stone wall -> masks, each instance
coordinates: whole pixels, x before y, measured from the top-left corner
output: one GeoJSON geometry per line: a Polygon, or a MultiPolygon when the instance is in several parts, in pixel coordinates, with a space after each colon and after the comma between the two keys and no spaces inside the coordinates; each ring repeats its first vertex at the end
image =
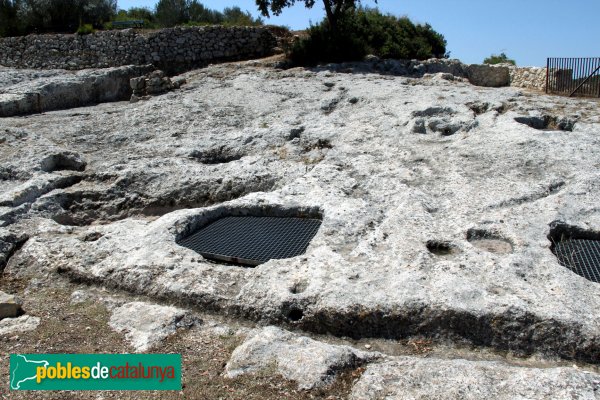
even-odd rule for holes
{"type": "Polygon", "coordinates": [[[546,84],[546,68],[542,67],[510,67],[510,86],[524,88],[539,90],[545,90],[546,84]]]}
{"type": "Polygon", "coordinates": [[[170,28],[147,33],[130,29],[119,31],[103,31],[88,35],[65,34],[33,35],[0,39],[0,65],[19,68],[66,69],[76,70],[88,68],[101,68],[128,65],[142,65],[151,64],[170,73],[180,72],[193,67],[202,66],[215,61],[254,58],[269,55],[276,44],[276,39],[268,28],[256,27],[234,27],[208,26],[206,27],[170,28]]]}
{"type": "Polygon", "coordinates": [[[401,60],[391,59],[381,59],[372,55],[365,57],[365,62],[349,62],[338,64],[327,64],[319,68],[339,71],[372,72],[378,72],[384,74],[417,77],[422,77],[428,74],[450,74],[455,77],[464,78],[474,85],[488,87],[501,87],[510,85],[510,79],[509,68],[504,65],[496,65],[464,64],[456,59],[401,60]]]}
{"type": "MultiPolygon", "coordinates": [[[[422,76],[426,74],[447,73],[457,77],[468,79],[473,85],[489,87],[504,87],[508,86],[538,90],[545,90],[546,80],[546,67],[517,67],[507,64],[490,65],[486,64],[465,64],[455,59],[432,59],[420,61],[416,60],[382,60],[374,56],[366,56],[367,68],[383,73],[411,76],[422,76]]],[[[343,70],[349,68],[361,70],[360,66],[355,63],[342,63],[339,69],[343,70]]],[[[555,73],[562,75],[556,79],[566,80],[563,75],[573,75],[571,70],[560,70],[555,73]]],[[[331,64],[327,67],[331,68],[331,64]]]]}

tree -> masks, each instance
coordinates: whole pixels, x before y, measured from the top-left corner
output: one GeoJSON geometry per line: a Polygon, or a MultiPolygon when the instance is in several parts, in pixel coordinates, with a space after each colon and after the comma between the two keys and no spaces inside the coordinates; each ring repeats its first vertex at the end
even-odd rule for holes
{"type": "Polygon", "coordinates": [[[91,23],[99,28],[103,22],[108,21],[116,14],[116,0],[21,0],[16,2],[17,8],[16,18],[23,33],[38,32],[74,32],[81,23],[91,23]]]}
{"type": "Polygon", "coordinates": [[[263,22],[261,18],[254,19],[250,12],[246,11],[247,12],[242,11],[241,8],[236,6],[237,7],[225,8],[223,11],[223,20],[227,25],[246,26],[262,25],[263,22]]]}
{"type": "Polygon", "coordinates": [[[160,25],[167,27],[170,27],[190,21],[189,14],[189,0],[159,0],[156,6],[155,12],[156,18],[160,25]]]}
{"type": "Polygon", "coordinates": [[[383,14],[376,9],[357,7],[353,12],[344,14],[336,31],[332,30],[326,19],[317,25],[312,25],[308,30],[308,36],[294,43],[288,56],[294,63],[302,65],[313,65],[319,62],[339,62],[359,60],[369,53],[382,58],[405,59],[423,59],[444,57],[446,52],[446,42],[443,35],[433,30],[429,24],[415,24],[406,17],[399,17],[389,14],[383,14]]]}
{"type": "Polygon", "coordinates": [[[192,0],[189,5],[189,20],[193,22],[199,22],[211,24],[221,24],[223,21],[223,14],[217,11],[209,9],[202,4],[196,0],[192,0]]]}
{"type": "Polygon", "coordinates": [[[82,23],[90,23],[96,27],[102,27],[103,23],[108,21],[116,14],[117,6],[117,0],[87,0],[81,2],[80,21],[82,23]]]}
{"type": "Polygon", "coordinates": [[[153,21],[154,19],[154,15],[153,11],[148,8],[142,7],[133,7],[127,10],[119,10],[118,14],[118,18],[123,20],[130,19],[144,20],[153,21]]]}
{"type": "Polygon", "coordinates": [[[16,16],[17,10],[15,2],[8,0],[0,0],[0,37],[8,36],[16,34],[17,27],[16,24],[16,16]]]}
{"type": "Polygon", "coordinates": [[[508,64],[517,65],[516,64],[515,60],[511,59],[509,59],[507,55],[503,52],[498,55],[494,54],[493,54],[489,57],[485,59],[484,59],[483,63],[486,64],[499,64],[504,63],[508,64]]]}
{"type": "MultiPolygon", "coordinates": [[[[355,9],[358,4],[360,4],[360,0],[322,0],[326,14],[327,21],[330,27],[333,31],[337,31],[339,19],[347,12],[355,9]]],[[[296,1],[300,2],[303,1],[307,8],[312,8],[317,0],[256,0],[257,7],[264,17],[269,17],[270,13],[276,15],[280,15],[283,9],[294,5],[296,1]]],[[[377,4],[377,0],[373,1],[377,4]]]]}

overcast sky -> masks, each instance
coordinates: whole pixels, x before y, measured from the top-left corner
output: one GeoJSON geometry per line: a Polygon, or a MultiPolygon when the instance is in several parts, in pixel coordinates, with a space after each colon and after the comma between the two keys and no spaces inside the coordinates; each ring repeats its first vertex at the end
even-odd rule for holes
{"type": "MultiPolygon", "coordinates": [[[[600,56],[600,0],[417,0],[378,0],[379,10],[401,16],[406,15],[416,22],[429,23],[446,38],[451,56],[467,63],[479,63],[490,54],[504,52],[523,66],[545,66],[547,57],[571,57],[600,56]]],[[[296,30],[306,28],[311,21],[315,23],[321,20],[324,14],[320,0],[318,0],[313,10],[307,10],[301,5],[285,10],[281,16],[268,19],[267,23],[287,26],[296,30]]],[[[218,10],[235,5],[258,16],[254,0],[199,0],[206,6],[218,10]]],[[[118,0],[119,8],[125,9],[135,6],[154,8],[156,0],[118,0]]],[[[364,5],[375,5],[374,1],[362,0],[364,5]]]]}

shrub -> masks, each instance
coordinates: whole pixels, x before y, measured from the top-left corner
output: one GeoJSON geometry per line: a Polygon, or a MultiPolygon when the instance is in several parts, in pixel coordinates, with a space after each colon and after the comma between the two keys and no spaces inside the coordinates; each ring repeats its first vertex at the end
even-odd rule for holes
{"type": "Polygon", "coordinates": [[[406,17],[399,18],[389,14],[382,14],[376,9],[359,8],[351,11],[344,15],[338,23],[337,29],[333,31],[326,20],[315,26],[311,26],[308,31],[308,37],[299,41],[293,46],[289,56],[292,61],[301,64],[314,64],[320,61],[327,62],[336,62],[358,60],[369,54],[374,54],[383,58],[414,59],[425,59],[434,57],[443,58],[446,52],[446,42],[443,36],[432,29],[429,24],[422,25],[413,23],[406,17]]]}
{"type": "Polygon", "coordinates": [[[93,24],[82,24],[84,25],[80,25],[76,32],[77,34],[82,35],[87,35],[95,32],[95,30],[92,25],[93,24]]]}
{"type": "Polygon", "coordinates": [[[516,65],[516,64],[515,60],[507,58],[509,57],[504,53],[500,53],[499,55],[493,54],[489,57],[485,59],[484,59],[483,63],[486,64],[497,64],[506,63],[514,65],[516,65]]]}

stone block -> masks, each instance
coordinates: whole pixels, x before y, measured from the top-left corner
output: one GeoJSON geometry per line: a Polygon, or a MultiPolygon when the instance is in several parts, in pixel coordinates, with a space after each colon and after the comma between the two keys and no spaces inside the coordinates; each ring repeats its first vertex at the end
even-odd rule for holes
{"type": "Polygon", "coordinates": [[[508,66],[502,66],[486,65],[472,64],[467,67],[467,77],[470,83],[477,86],[492,87],[502,87],[510,85],[510,75],[508,66]]]}

